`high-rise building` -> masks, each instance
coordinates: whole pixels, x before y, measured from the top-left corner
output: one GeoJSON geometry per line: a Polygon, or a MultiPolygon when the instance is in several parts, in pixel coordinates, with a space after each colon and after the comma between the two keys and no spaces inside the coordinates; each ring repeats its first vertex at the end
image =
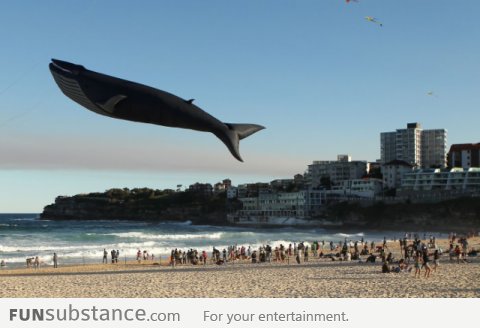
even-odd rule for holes
{"type": "Polygon", "coordinates": [[[380,160],[382,164],[389,162],[395,159],[396,157],[396,132],[384,132],[380,134],[381,140],[381,160],[380,160]]]}
{"type": "Polygon", "coordinates": [[[446,167],[447,134],[445,129],[434,129],[432,130],[426,130],[422,131],[421,142],[421,147],[422,167],[427,168],[442,168],[446,167]]]}
{"type": "Polygon", "coordinates": [[[381,162],[384,164],[396,160],[404,161],[412,165],[425,168],[432,167],[446,167],[446,145],[447,133],[445,129],[423,130],[419,123],[408,123],[406,129],[398,129],[393,132],[384,132],[380,134],[381,148],[381,162]]]}

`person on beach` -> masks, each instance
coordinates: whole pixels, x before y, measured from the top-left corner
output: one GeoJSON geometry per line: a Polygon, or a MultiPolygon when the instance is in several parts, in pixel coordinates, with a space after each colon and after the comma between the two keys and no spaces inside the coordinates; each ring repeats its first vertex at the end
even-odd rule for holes
{"type": "Polygon", "coordinates": [[[387,262],[383,262],[382,267],[382,273],[390,273],[391,271],[391,270],[387,262]]]}
{"type": "Polygon", "coordinates": [[[141,254],[142,254],[140,250],[140,249],[137,250],[137,254],[136,258],[139,264],[141,261],[141,254]]]}
{"type": "Polygon", "coordinates": [[[464,260],[466,260],[468,252],[468,242],[466,237],[465,237],[461,239],[462,247],[462,256],[464,260]]]}
{"type": "Polygon", "coordinates": [[[436,249],[433,255],[433,259],[434,259],[433,263],[434,263],[432,272],[433,271],[434,273],[439,265],[439,261],[440,257],[439,251],[440,250],[436,249]]]}
{"type": "Polygon", "coordinates": [[[404,258],[407,264],[408,263],[410,262],[410,252],[411,248],[407,245],[407,242],[405,238],[403,245],[404,249],[403,248],[404,254],[404,258]]]}
{"type": "Polygon", "coordinates": [[[258,251],[254,250],[251,256],[251,259],[252,263],[257,263],[257,252],[258,251]]]}
{"type": "Polygon", "coordinates": [[[347,251],[347,252],[344,259],[346,261],[351,261],[352,259],[352,255],[350,251],[347,251]]]}
{"type": "Polygon", "coordinates": [[[419,278],[421,273],[420,260],[420,254],[418,253],[416,253],[414,259],[415,276],[413,277],[417,278],[417,275],[419,278]]]}
{"type": "Polygon", "coordinates": [[[38,256],[36,256],[34,262],[34,268],[37,269],[39,268],[40,261],[38,256]]]}
{"type": "Polygon", "coordinates": [[[371,254],[367,257],[366,262],[369,263],[375,263],[376,259],[376,257],[373,253],[369,253],[371,254]]]}
{"type": "Polygon", "coordinates": [[[455,254],[457,260],[457,264],[459,264],[461,259],[461,250],[459,245],[456,245],[454,250],[454,254],[455,254]]]}
{"type": "Polygon", "coordinates": [[[53,257],[54,268],[58,268],[58,257],[56,252],[55,254],[54,252],[53,257]]]}
{"type": "Polygon", "coordinates": [[[422,265],[422,269],[424,266],[425,270],[425,274],[424,277],[428,278],[430,274],[431,270],[429,263],[430,260],[429,259],[428,251],[426,250],[425,250],[422,255],[423,264],[422,265]]]}
{"type": "Polygon", "coordinates": [[[365,243],[361,252],[361,255],[368,255],[369,253],[368,249],[368,245],[369,244],[365,243]]]}
{"type": "Polygon", "coordinates": [[[103,252],[103,256],[102,265],[103,263],[107,264],[108,262],[108,253],[105,248],[103,252]]]}
{"type": "Polygon", "coordinates": [[[207,253],[204,249],[202,252],[202,258],[203,264],[205,267],[207,260],[207,253]]]}
{"type": "Polygon", "coordinates": [[[394,258],[392,252],[389,252],[387,256],[386,260],[390,265],[393,261],[394,263],[394,258]]]}

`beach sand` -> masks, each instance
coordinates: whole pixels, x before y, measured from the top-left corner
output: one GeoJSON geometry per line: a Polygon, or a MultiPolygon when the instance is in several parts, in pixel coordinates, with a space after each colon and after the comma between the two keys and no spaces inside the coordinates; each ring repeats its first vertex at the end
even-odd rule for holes
{"type": "MultiPolygon", "coordinates": [[[[171,267],[149,263],[139,264],[135,262],[113,264],[99,264],[80,266],[68,266],[55,268],[0,270],[0,297],[42,297],[77,298],[92,297],[147,298],[182,297],[256,297],[307,297],[338,297],[357,298],[398,297],[402,298],[415,297],[480,297],[480,257],[472,257],[468,259],[469,263],[457,263],[444,254],[441,258],[440,267],[427,278],[423,277],[415,278],[413,273],[381,273],[381,263],[369,264],[365,263],[336,261],[310,258],[309,262],[297,265],[291,257],[289,263],[252,264],[245,262],[218,266],[213,264],[194,266],[190,265],[171,267]]],[[[480,237],[469,238],[469,246],[478,250],[480,245],[480,237]]],[[[398,254],[398,242],[389,244],[389,249],[398,254]]],[[[443,249],[448,249],[447,241],[443,240],[438,242],[443,249]]]]}

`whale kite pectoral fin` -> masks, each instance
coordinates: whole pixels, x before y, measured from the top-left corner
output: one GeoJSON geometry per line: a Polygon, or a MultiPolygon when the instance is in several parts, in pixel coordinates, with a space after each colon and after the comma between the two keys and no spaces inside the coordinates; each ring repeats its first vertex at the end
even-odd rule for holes
{"type": "Polygon", "coordinates": [[[127,96],[123,95],[116,95],[110,98],[102,104],[103,103],[97,103],[97,105],[107,112],[111,114],[113,114],[115,110],[116,105],[122,101],[123,100],[127,98],[127,96]]]}
{"type": "Polygon", "coordinates": [[[195,99],[188,99],[190,100],[185,100],[186,103],[191,104],[192,104],[195,99]]]}
{"type": "Polygon", "coordinates": [[[230,151],[233,156],[239,161],[243,162],[239,150],[239,140],[241,140],[260,130],[265,129],[263,126],[254,124],[241,124],[223,123],[228,127],[222,135],[217,135],[224,143],[230,151]]]}

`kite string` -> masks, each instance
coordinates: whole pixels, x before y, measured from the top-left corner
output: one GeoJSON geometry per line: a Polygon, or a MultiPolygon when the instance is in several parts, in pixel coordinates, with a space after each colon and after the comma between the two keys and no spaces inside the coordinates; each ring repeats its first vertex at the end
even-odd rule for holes
{"type": "Polygon", "coordinates": [[[35,104],[29,107],[25,110],[6,119],[2,122],[0,122],[0,128],[5,126],[9,123],[16,120],[17,119],[27,115],[39,109],[39,106],[46,100],[42,99],[38,101],[35,104]]]}
{"type": "Polygon", "coordinates": [[[26,70],[21,73],[16,79],[0,91],[0,96],[7,92],[10,89],[14,86],[31,73],[38,67],[41,62],[40,60],[36,62],[30,67],[26,70]]]}

